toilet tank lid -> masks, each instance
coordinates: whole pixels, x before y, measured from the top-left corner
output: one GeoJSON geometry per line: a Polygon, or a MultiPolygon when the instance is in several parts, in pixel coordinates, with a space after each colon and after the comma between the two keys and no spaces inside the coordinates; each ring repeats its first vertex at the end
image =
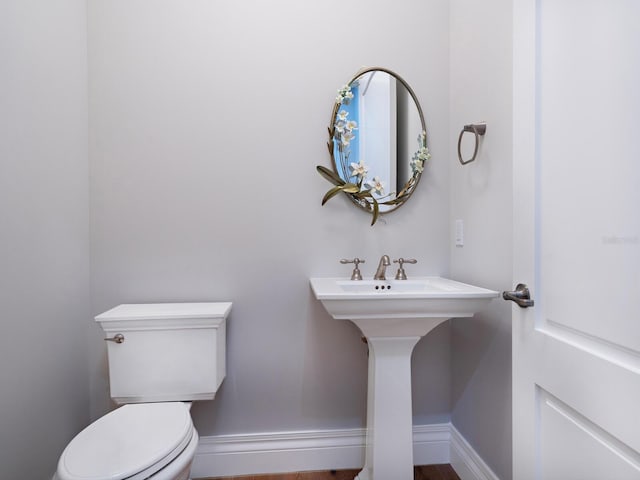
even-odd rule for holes
{"type": "Polygon", "coordinates": [[[180,402],[137,404],[125,405],[105,415],[87,427],[72,440],[64,451],[58,463],[57,475],[60,480],[113,480],[147,478],[150,472],[156,472],[180,454],[194,433],[188,405],[180,402]]]}
{"type": "Polygon", "coordinates": [[[102,322],[136,320],[164,320],[226,318],[231,310],[232,302],[199,302],[193,303],[161,303],[139,304],[123,304],[109,310],[95,317],[95,321],[102,322]]]}

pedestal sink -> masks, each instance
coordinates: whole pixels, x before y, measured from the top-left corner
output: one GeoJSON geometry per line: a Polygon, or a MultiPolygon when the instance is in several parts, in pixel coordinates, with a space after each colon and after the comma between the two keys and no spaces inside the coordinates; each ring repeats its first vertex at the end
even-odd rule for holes
{"type": "Polygon", "coordinates": [[[498,295],[498,292],[439,277],[418,277],[409,280],[371,281],[353,281],[343,278],[311,278],[310,283],[316,297],[334,319],[353,321],[367,338],[369,350],[367,413],[367,438],[364,469],[357,475],[356,480],[413,480],[413,454],[411,388],[411,355],[414,347],[421,337],[449,318],[472,316],[498,295]]]}

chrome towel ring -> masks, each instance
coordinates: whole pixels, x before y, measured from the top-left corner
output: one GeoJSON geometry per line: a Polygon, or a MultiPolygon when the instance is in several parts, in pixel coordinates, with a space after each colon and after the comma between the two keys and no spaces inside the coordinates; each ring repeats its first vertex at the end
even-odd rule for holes
{"type": "Polygon", "coordinates": [[[477,124],[473,124],[465,125],[459,136],[457,149],[458,153],[458,158],[461,164],[464,165],[474,161],[476,158],[479,146],[479,136],[484,136],[486,132],[486,123],[481,123],[477,124]],[[463,160],[461,152],[461,146],[462,138],[465,132],[470,132],[474,133],[475,137],[475,146],[474,151],[472,157],[468,160],[463,160]]]}

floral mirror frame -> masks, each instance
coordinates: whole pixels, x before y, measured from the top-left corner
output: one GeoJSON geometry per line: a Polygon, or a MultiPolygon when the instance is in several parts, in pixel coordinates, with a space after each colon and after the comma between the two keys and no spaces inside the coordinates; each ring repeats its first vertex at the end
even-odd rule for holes
{"type": "Polygon", "coordinates": [[[332,161],[333,171],[319,164],[316,169],[324,178],[334,185],[322,198],[322,206],[331,198],[343,192],[360,208],[373,215],[371,225],[375,224],[380,215],[394,211],[405,203],[414,192],[420,180],[426,163],[431,157],[427,144],[426,126],[422,109],[414,92],[407,82],[396,73],[388,69],[379,67],[369,67],[359,70],[346,85],[339,89],[331,115],[331,122],[328,128],[329,138],[327,145],[332,161]],[[375,174],[370,180],[367,176],[369,168],[362,158],[350,163],[351,143],[356,137],[358,128],[357,122],[348,119],[348,113],[344,108],[353,100],[352,86],[358,85],[359,79],[368,73],[383,72],[391,76],[403,86],[410,96],[417,110],[421,127],[417,140],[418,146],[409,163],[412,173],[399,191],[385,194],[383,182],[375,174]],[[381,205],[387,207],[384,211],[380,210],[381,205]],[[345,168],[348,164],[350,172],[345,168]]]}

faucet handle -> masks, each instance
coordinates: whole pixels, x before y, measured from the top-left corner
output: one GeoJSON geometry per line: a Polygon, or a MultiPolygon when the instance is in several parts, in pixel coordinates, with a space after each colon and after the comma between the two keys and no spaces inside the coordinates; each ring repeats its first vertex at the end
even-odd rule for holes
{"type": "Polygon", "coordinates": [[[418,263],[416,259],[405,259],[401,257],[402,258],[396,259],[398,260],[393,260],[394,263],[398,263],[399,267],[395,277],[396,280],[407,280],[406,272],[405,271],[403,265],[405,263],[414,264],[418,263]]]}
{"type": "Polygon", "coordinates": [[[353,263],[354,265],[354,269],[352,273],[351,280],[362,280],[362,276],[358,266],[361,263],[365,263],[365,259],[360,259],[357,257],[352,260],[345,259],[341,259],[340,262],[342,264],[348,264],[353,263]]]}

